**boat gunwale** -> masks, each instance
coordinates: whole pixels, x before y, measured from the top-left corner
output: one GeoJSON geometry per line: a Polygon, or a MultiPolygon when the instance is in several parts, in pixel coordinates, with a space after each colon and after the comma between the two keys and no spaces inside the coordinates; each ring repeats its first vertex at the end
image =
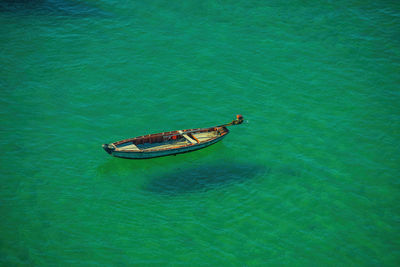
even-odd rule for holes
{"type": "Polygon", "coordinates": [[[149,150],[122,150],[116,146],[118,145],[135,140],[148,137],[161,136],[166,136],[170,135],[172,136],[177,135],[181,135],[189,131],[193,133],[202,132],[217,131],[218,126],[213,127],[205,128],[199,128],[180,130],[183,132],[179,134],[179,130],[152,134],[145,135],[126,139],[111,143],[115,148],[114,152],[125,153],[151,153],[155,152],[173,150],[180,149],[186,147],[193,146],[197,146],[211,142],[216,139],[223,137],[229,133],[229,129],[222,127],[225,130],[221,134],[211,138],[205,141],[194,144],[191,143],[170,148],[166,148],[149,150]]]}

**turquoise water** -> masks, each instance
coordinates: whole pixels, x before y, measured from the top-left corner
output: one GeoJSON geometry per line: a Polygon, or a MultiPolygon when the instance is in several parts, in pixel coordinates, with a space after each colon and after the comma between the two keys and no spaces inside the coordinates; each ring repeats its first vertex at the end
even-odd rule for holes
{"type": "Polygon", "coordinates": [[[0,5],[0,69],[1,107],[0,266],[187,266],[271,266],[284,265],[307,266],[396,266],[400,261],[400,211],[399,207],[400,137],[400,5],[394,1],[208,1],[71,1],[3,1],[0,5]],[[243,114],[248,123],[231,128],[231,133],[221,142],[201,151],[157,159],[137,161],[112,158],[102,150],[101,144],[139,135],[179,129],[213,126],[231,121],[237,113],[243,114]]]}

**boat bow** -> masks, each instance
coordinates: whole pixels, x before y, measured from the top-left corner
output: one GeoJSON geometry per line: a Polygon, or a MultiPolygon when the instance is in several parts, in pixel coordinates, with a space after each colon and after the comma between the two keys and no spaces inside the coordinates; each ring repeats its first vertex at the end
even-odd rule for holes
{"type": "Polygon", "coordinates": [[[109,154],[111,155],[114,150],[115,150],[115,146],[114,146],[111,144],[103,144],[102,146],[105,151],[109,154]]]}

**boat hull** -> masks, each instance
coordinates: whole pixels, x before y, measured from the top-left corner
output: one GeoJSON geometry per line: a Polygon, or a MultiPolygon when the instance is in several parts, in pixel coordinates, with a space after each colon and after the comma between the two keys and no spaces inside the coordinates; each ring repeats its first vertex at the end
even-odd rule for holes
{"type": "Polygon", "coordinates": [[[130,159],[147,159],[185,153],[201,149],[214,144],[220,141],[229,133],[228,126],[237,125],[243,123],[243,115],[237,115],[235,120],[229,123],[213,127],[178,130],[159,133],[151,134],[130,138],[107,144],[102,145],[103,149],[109,154],[115,157],[130,159]]]}
{"type": "Polygon", "coordinates": [[[147,151],[110,151],[112,156],[121,158],[132,159],[145,159],[174,155],[185,153],[201,149],[207,147],[220,141],[226,136],[226,134],[224,135],[214,139],[207,142],[178,148],[165,150],[147,151]]]}

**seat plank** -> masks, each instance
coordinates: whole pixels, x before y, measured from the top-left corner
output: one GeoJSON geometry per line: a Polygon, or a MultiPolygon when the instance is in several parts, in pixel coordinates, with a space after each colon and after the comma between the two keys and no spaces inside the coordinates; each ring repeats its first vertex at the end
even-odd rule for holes
{"type": "Polygon", "coordinates": [[[183,133],[184,132],[180,130],[180,131],[177,132],[181,134],[182,134],[183,137],[188,141],[193,144],[197,144],[197,141],[188,136],[187,134],[183,133]]]}

